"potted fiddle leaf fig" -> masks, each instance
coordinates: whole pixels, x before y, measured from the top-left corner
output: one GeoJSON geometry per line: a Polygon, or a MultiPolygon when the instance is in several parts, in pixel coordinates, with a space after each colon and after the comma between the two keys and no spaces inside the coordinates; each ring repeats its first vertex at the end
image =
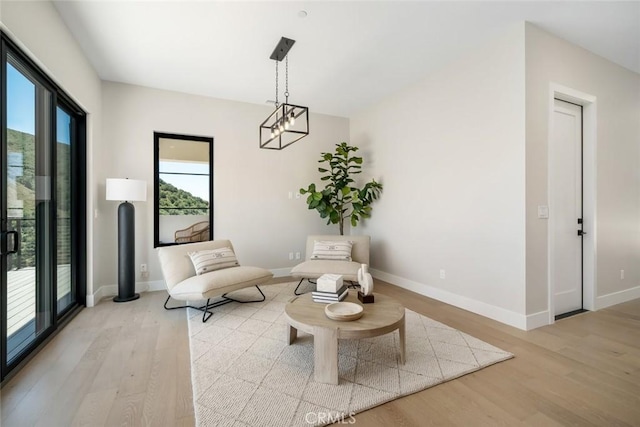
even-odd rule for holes
{"type": "Polygon", "coordinates": [[[325,188],[321,190],[316,187],[315,183],[310,184],[306,189],[300,188],[300,194],[308,194],[306,201],[308,208],[317,210],[322,218],[327,218],[327,224],[339,224],[340,235],[344,235],[344,221],[348,219],[354,228],[361,219],[370,217],[372,209],[371,205],[379,196],[383,188],[382,184],[372,180],[360,188],[356,187],[352,176],[361,173],[363,159],[354,155],[358,148],[343,142],[336,145],[335,153],[321,153],[321,159],[317,162],[326,164],[325,168],[319,166],[318,171],[324,174],[320,179],[327,182],[325,188]]]}

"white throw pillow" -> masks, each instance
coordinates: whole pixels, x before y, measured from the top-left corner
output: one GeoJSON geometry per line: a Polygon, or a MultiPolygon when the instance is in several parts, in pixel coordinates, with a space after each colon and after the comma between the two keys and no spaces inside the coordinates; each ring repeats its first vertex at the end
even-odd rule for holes
{"type": "Polygon", "coordinates": [[[231,267],[240,266],[233,251],[230,247],[225,247],[218,249],[197,251],[188,253],[194,266],[197,275],[199,275],[213,271],[231,267]]]}
{"type": "Polygon", "coordinates": [[[319,241],[315,240],[313,250],[310,260],[333,260],[352,261],[351,253],[353,242],[351,241],[319,241]]]}

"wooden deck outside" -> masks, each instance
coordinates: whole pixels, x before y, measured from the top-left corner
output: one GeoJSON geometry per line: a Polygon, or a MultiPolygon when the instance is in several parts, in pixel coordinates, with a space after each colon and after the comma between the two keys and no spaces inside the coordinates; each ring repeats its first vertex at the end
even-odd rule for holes
{"type": "MultiPolygon", "coordinates": [[[[36,289],[35,284],[35,268],[29,267],[16,270],[8,271],[7,276],[7,281],[8,287],[7,294],[8,316],[7,329],[8,338],[22,327],[35,318],[35,293],[36,289]]],[[[58,265],[57,271],[58,273],[58,279],[57,290],[58,300],[70,292],[71,281],[69,264],[58,265]]]]}

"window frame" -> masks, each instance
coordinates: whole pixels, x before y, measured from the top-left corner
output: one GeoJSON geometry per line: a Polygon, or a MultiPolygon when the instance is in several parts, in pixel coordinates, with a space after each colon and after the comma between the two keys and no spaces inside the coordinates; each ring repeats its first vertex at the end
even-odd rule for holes
{"type": "MultiPolygon", "coordinates": [[[[212,137],[177,134],[154,131],[154,248],[166,246],[172,246],[186,243],[166,242],[160,242],[160,212],[159,199],[160,161],[160,139],[170,139],[209,143],[209,225],[210,229],[209,236],[209,241],[214,239],[213,215],[214,207],[214,170],[213,166],[214,156],[214,138],[212,137]]],[[[197,176],[197,174],[192,175],[197,176]]]]}

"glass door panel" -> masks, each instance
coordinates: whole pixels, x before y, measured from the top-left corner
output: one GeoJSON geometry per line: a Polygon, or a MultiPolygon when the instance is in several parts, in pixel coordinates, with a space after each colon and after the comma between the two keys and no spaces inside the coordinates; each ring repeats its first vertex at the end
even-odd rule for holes
{"type": "Polygon", "coordinates": [[[6,227],[3,250],[6,256],[7,320],[6,364],[10,364],[42,333],[52,325],[51,306],[52,296],[50,286],[45,285],[51,281],[51,253],[50,246],[51,216],[49,211],[51,206],[50,142],[51,138],[50,106],[52,94],[9,57],[6,69],[6,143],[6,161],[7,167],[2,180],[6,183],[6,200],[3,217],[6,227]]]}
{"type": "Polygon", "coordinates": [[[72,125],[72,116],[58,106],[56,110],[57,121],[56,167],[56,189],[57,207],[56,211],[57,253],[56,271],[57,279],[57,313],[60,314],[76,303],[76,293],[71,279],[71,250],[72,246],[71,225],[71,157],[72,125]]]}

